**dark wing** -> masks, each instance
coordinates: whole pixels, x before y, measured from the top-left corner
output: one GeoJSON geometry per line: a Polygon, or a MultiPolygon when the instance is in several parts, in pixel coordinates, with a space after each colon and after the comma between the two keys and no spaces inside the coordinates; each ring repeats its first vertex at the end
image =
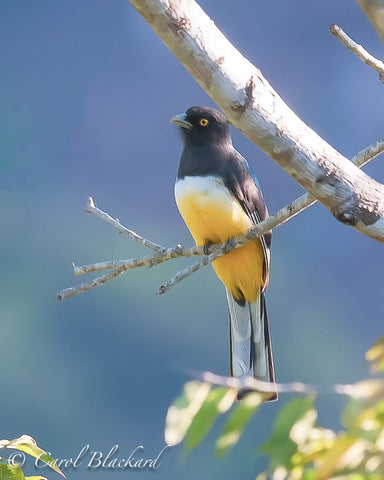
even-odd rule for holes
{"type": "MultiPolygon", "coordinates": [[[[230,158],[231,168],[226,169],[228,173],[226,181],[227,186],[238,200],[243,209],[255,225],[269,217],[268,211],[262,195],[258,180],[251,171],[245,158],[233,148],[233,154],[230,158]]],[[[264,255],[265,261],[263,277],[264,283],[263,291],[267,288],[269,280],[270,266],[270,249],[272,232],[267,232],[260,237],[264,255]]]]}

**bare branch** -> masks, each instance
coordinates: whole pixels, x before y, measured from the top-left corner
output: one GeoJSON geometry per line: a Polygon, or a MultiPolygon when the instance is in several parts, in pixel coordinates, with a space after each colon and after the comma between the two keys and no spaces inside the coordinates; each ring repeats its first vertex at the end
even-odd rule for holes
{"type": "MultiPolygon", "coordinates": [[[[212,245],[207,248],[199,247],[183,248],[180,244],[173,248],[167,248],[154,243],[144,238],[135,232],[123,226],[120,222],[96,207],[92,198],[88,200],[86,211],[94,214],[121,232],[129,232],[128,237],[137,241],[148,248],[156,244],[158,250],[155,254],[135,259],[109,261],[80,266],[73,264],[74,273],[77,275],[104,270],[113,270],[108,274],[101,276],[87,283],[64,289],[57,294],[57,298],[61,300],[99,286],[115,278],[128,270],[140,267],[151,267],[177,257],[203,256],[202,260],[177,273],[173,278],[159,288],[156,293],[161,294],[166,292],[174,285],[220,256],[240,246],[289,220],[317,201],[310,194],[306,193],[290,204],[281,209],[274,215],[257,225],[246,234],[218,245],[212,245]]],[[[384,151],[384,139],[359,152],[352,160],[355,165],[362,167],[384,151]]]]}
{"type": "MultiPolygon", "coordinates": [[[[275,215],[271,216],[251,229],[247,234],[241,236],[230,240],[230,242],[225,243],[221,249],[215,249],[209,256],[181,271],[176,273],[170,280],[158,289],[157,294],[162,294],[191,274],[203,267],[225,253],[223,247],[228,252],[245,244],[252,239],[259,237],[264,233],[284,223],[314,204],[317,200],[309,193],[305,193],[290,204],[279,210],[275,215]]],[[[374,144],[359,152],[351,161],[360,168],[384,151],[384,138],[374,144]]],[[[212,244],[211,248],[217,247],[212,244]]]]}
{"type": "Polygon", "coordinates": [[[177,273],[167,282],[159,287],[156,293],[161,294],[165,293],[172,287],[190,275],[213,261],[224,254],[229,252],[244,245],[250,241],[273,229],[289,220],[316,202],[316,200],[310,194],[306,193],[288,205],[279,210],[276,214],[269,217],[258,224],[245,234],[235,238],[231,239],[224,243],[219,245],[210,245],[207,250],[213,252],[198,262],[177,273]]]}
{"type": "MultiPolygon", "coordinates": [[[[188,249],[184,248],[178,244],[175,248],[167,248],[161,246],[162,250],[152,255],[133,259],[108,261],[79,266],[72,263],[75,275],[79,275],[104,270],[113,270],[109,273],[88,282],[61,290],[55,297],[59,300],[63,300],[69,297],[89,290],[96,287],[100,286],[127,271],[135,268],[144,267],[150,268],[158,264],[180,256],[187,257],[199,255],[204,255],[203,249],[196,246],[188,249]]],[[[104,218],[111,217],[108,214],[98,209],[98,218],[104,218]]],[[[144,242],[143,245],[149,248],[148,244],[153,244],[153,242],[143,238],[144,242]]],[[[138,238],[141,236],[134,234],[138,236],[128,236],[131,238],[138,238]]]]}
{"type": "Polygon", "coordinates": [[[104,221],[110,224],[117,229],[119,233],[127,236],[142,245],[157,252],[163,252],[163,247],[146,239],[139,235],[135,232],[127,228],[120,223],[119,219],[111,217],[109,214],[98,209],[95,205],[92,197],[89,197],[87,205],[85,211],[93,214],[104,221]]]}
{"type": "Polygon", "coordinates": [[[114,269],[107,274],[96,278],[89,282],[82,283],[76,286],[67,288],[60,291],[56,296],[57,299],[61,301],[62,300],[80,293],[83,293],[90,290],[94,288],[102,285],[115,278],[126,271],[126,269],[120,268],[118,269],[114,269]]]}
{"type": "Polygon", "coordinates": [[[333,23],[330,27],[330,31],[338,40],[361,60],[376,71],[379,75],[380,81],[384,83],[384,63],[373,56],[364,48],[353,40],[343,31],[341,27],[333,23]]]}
{"type": "Polygon", "coordinates": [[[252,377],[241,378],[220,376],[210,372],[203,372],[201,375],[201,380],[209,383],[213,385],[224,386],[236,389],[238,391],[243,389],[266,393],[308,393],[318,391],[317,387],[313,385],[304,384],[300,382],[296,382],[288,384],[277,383],[273,384],[256,379],[252,377]]]}
{"type": "Polygon", "coordinates": [[[379,140],[375,143],[358,152],[355,157],[351,160],[355,165],[361,168],[374,159],[384,151],[384,138],[379,140]]]}
{"type": "Polygon", "coordinates": [[[257,68],[242,56],[221,33],[214,23],[193,0],[186,2],[171,2],[167,0],[130,0],[133,5],[212,99],[222,108],[230,122],[261,148],[335,216],[338,220],[379,241],[384,243],[384,186],[361,171],[315,133],[286,105],[257,68]]]}
{"type": "Polygon", "coordinates": [[[365,14],[372,24],[383,42],[384,42],[384,0],[357,0],[357,2],[363,10],[365,14]]]}
{"type": "Polygon", "coordinates": [[[384,383],[382,378],[373,378],[352,384],[336,384],[331,386],[326,389],[317,385],[313,385],[296,382],[284,384],[280,383],[273,384],[261,381],[252,377],[240,378],[220,376],[209,372],[204,372],[200,375],[202,381],[213,385],[224,386],[235,389],[239,391],[243,389],[250,391],[268,393],[312,393],[316,392],[333,393],[361,399],[372,398],[378,394],[382,395],[384,387],[384,383]]]}

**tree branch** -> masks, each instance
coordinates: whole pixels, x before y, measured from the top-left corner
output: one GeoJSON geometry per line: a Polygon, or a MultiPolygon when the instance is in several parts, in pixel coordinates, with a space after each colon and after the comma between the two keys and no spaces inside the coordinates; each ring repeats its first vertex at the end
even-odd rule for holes
{"type": "MultiPolygon", "coordinates": [[[[149,241],[121,224],[119,220],[112,217],[95,206],[93,199],[89,198],[85,211],[94,215],[111,225],[120,233],[124,234],[142,245],[156,251],[153,255],[143,257],[135,259],[108,261],[81,266],[73,265],[75,275],[84,274],[104,270],[111,270],[110,272],[88,282],[61,290],[57,295],[58,301],[89,290],[102,285],[129,270],[141,267],[151,267],[177,257],[203,256],[202,260],[177,273],[171,280],[159,287],[156,293],[161,294],[166,292],[174,285],[220,256],[242,246],[251,240],[284,223],[315,203],[317,201],[310,194],[306,193],[265,220],[257,225],[244,235],[218,245],[211,245],[207,248],[195,246],[187,249],[179,245],[173,248],[167,248],[149,241]]],[[[384,138],[374,144],[361,151],[351,160],[360,168],[375,158],[384,151],[384,138]]]]}
{"type": "Polygon", "coordinates": [[[150,241],[139,235],[135,232],[131,230],[120,224],[119,219],[111,217],[109,214],[102,211],[98,209],[95,205],[92,197],[89,197],[86,209],[84,210],[88,213],[92,213],[99,218],[115,227],[119,232],[119,233],[127,236],[135,241],[140,244],[156,252],[163,252],[164,247],[150,241]]]}
{"type": "Polygon", "coordinates": [[[338,220],[379,241],[384,243],[384,186],[361,171],[315,133],[287,106],[257,69],[235,49],[198,5],[192,0],[176,2],[169,0],[129,0],[133,5],[212,99],[222,108],[230,122],[261,148],[333,214],[338,220]]]}
{"type": "Polygon", "coordinates": [[[353,40],[343,31],[341,27],[333,23],[330,27],[330,31],[338,40],[361,60],[376,71],[379,75],[380,81],[384,83],[384,63],[373,56],[365,49],[360,45],[353,40]]]}
{"type": "MultiPolygon", "coordinates": [[[[317,201],[310,193],[305,193],[290,204],[282,208],[274,215],[261,222],[244,235],[230,240],[224,244],[226,247],[226,251],[241,247],[249,241],[276,227],[281,225],[317,202],[317,201]]],[[[166,292],[172,287],[188,276],[206,265],[225,253],[223,248],[214,249],[214,250],[209,256],[179,272],[165,284],[161,286],[156,293],[161,294],[166,292]]],[[[384,151],[384,139],[383,139],[361,151],[352,159],[352,163],[361,168],[384,151]]],[[[211,247],[215,248],[217,246],[213,245],[211,247]]]]}
{"type": "Polygon", "coordinates": [[[357,2],[363,10],[365,14],[372,24],[380,37],[382,42],[384,43],[384,0],[357,0],[357,2]]]}
{"type": "Polygon", "coordinates": [[[276,383],[271,386],[271,383],[262,381],[252,377],[240,378],[220,376],[210,372],[202,372],[200,376],[202,381],[217,386],[223,386],[236,389],[238,391],[245,389],[249,391],[268,393],[311,393],[315,392],[332,393],[348,396],[354,398],[367,398],[374,397],[378,393],[382,395],[384,391],[384,382],[382,378],[372,378],[353,384],[335,384],[330,386],[326,389],[318,385],[305,384],[300,382],[286,383],[288,384],[276,383]]]}

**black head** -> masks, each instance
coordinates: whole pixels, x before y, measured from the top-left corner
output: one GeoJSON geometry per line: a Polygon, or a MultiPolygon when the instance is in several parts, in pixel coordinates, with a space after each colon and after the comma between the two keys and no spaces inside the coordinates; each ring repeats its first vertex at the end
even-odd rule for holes
{"type": "Polygon", "coordinates": [[[183,139],[186,144],[198,145],[217,144],[222,144],[228,142],[232,143],[229,130],[229,125],[224,115],[219,111],[212,108],[200,106],[194,106],[188,109],[186,113],[177,115],[171,119],[172,122],[181,128],[183,139]]]}

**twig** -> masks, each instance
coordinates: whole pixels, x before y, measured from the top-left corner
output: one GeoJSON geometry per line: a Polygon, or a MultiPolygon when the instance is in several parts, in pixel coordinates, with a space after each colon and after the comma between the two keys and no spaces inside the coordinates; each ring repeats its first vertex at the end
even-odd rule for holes
{"type": "MultiPolygon", "coordinates": [[[[220,256],[242,246],[251,240],[256,238],[289,220],[317,201],[310,194],[306,193],[265,220],[257,225],[246,234],[223,243],[209,246],[207,251],[202,247],[183,248],[180,244],[173,248],[167,248],[149,241],[133,231],[121,225],[119,221],[95,206],[92,197],[88,201],[86,211],[94,214],[128,236],[144,246],[156,250],[155,254],[134,259],[109,261],[80,266],[73,264],[75,275],[110,269],[110,273],[99,277],[87,283],[64,289],[57,294],[57,298],[61,300],[99,286],[115,278],[128,270],[140,267],[151,267],[172,259],[179,257],[204,256],[200,261],[177,273],[166,283],[158,288],[156,293],[161,294],[166,292],[174,285],[220,256]]],[[[374,144],[361,151],[351,160],[360,168],[384,151],[384,138],[374,144]]]]}
{"type": "Polygon", "coordinates": [[[384,63],[373,56],[363,47],[350,38],[342,29],[341,27],[333,23],[330,27],[330,32],[347,48],[361,60],[366,64],[375,70],[379,75],[380,81],[384,83],[384,63]]]}
{"type": "Polygon", "coordinates": [[[154,266],[177,257],[184,257],[201,256],[205,254],[203,248],[196,246],[189,248],[184,248],[180,244],[172,248],[161,247],[164,249],[160,252],[155,254],[134,259],[116,260],[101,262],[78,266],[72,262],[75,275],[79,275],[102,270],[106,270],[119,268],[123,266],[127,270],[129,270],[141,267],[145,267],[150,268],[154,266]]]}
{"type": "Polygon", "coordinates": [[[94,279],[90,282],[85,282],[73,287],[70,287],[62,290],[57,294],[56,298],[60,301],[71,296],[88,291],[94,288],[102,285],[115,278],[127,270],[121,266],[120,268],[114,269],[109,273],[105,275],[98,277],[94,279]]]}
{"type": "Polygon", "coordinates": [[[241,247],[251,240],[259,237],[266,232],[283,224],[316,202],[316,200],[310,194],[306,193],[288,205],[279,210],[275,215],[269,217],[258,224],[245,234],[229,240],[222,244],[209,246],[209,251],[214,250],[208,256],[183,270],[178,272],[167,282],[159,287],[156,293],[161,294],[165,293],[172,287],[190,275],[213,261],[224,254],[241,247]]]}
{"type": "Polygon", "coordinates": [[[115,269],[119,268],[123,264],[127,264],[134,259],[129,260],[120,260],[100,262],[86,265],[78,266],[73,262],[72,263],[73,271],[74,275],[80,275],[92,272],[115,269]]]}
{"type": "Polygon", "coordinates": [[[104,212],[95,206],[93,198],[89,196],[87,205],[85,211],[93,214],[104,221],[110,224],[117,229],[119,233],[124,234],[138,243],[148,248],[157,252],[162,252],[164,249],[164,247],[144,238],[133,231],[124,226],[120,223],[119,219],[111,217],[108,213],[104,212]]]}
{"type": "MultiPolygon", "coordinates": [[[[96,279],[88,283],[83,283],[77,286],[67,288],[60,291],[57,295],[57,300],[62,300],[78,293],[82,293],[103,284],[128,270],[140,267],[150,267],[177,257],[203,256],[202,260],[192,265],[186,269],[178,273],[169,281],[165,284],[159,287],[156,293],[161,294],[166,292],[174,285],[220,256],[245,244],[257,237],[292,218],[305,208],[316,201],[313,198],[307,199],[310,195],[305,194],[289,205],[283,208],[275,215],[270,217],[256,226],[246,234],[223,243],[211,245],[206,249],[210,252],[208,256],[202,247],[183,248],[181,245],[169,249],[159,246],[162,250],[151,256],[147,256],[136,259],[120,260],[103,262],[79,266],[72,264],[76,275],[107,269],[112,269],[111,274],[107,274],[96,279]]],[[[104,219],[115,227],[117,222],[111,222],[112,217],[95,206],[89,211],[87,205],[87,211],[91,213],[97,212],[98,217],[104,219]]],[[[125,229],[130,231],[129,237],[134,239],[143,238],[143,245],[151,243],[131,230],[125,229]]],[[[120,232],[120,223],[118,229],[120,232]]]]}
{"type": "Polygon", "coordinates": [[[213,385],[224,386],[238,390],[244,389],[257,392],[274,393],[316,393],[320,392],[327,393],[334,393],[360,399],[369,398],[375,398],[378,394],[382,396],[384,389],[384,382],[382,378],[373,378],[361,381],[354,384],[336,384],[332,385],[326,389],[317,385],[305,384],[300,382],[296,382],[284,384],[280,383],[273,384],[256,379],[252,377],[240,378],[220,376],[210,372],[203,372],[200,376],[202,381],[207,382],[213,385]]]}
{"type": "MultiPolygon", "coordinates": [[[[246,234],[231,240],[230,239],[231,246],[229,247],[227,241],[227,252],[244,245],[249,241],[260,236],[264,233],[276,227],[281,225],[318,201],[309,193],[305,193],[294,201],[289,205],[282,208],[274,215],[268,218],[254,227],[246,234]]],[[[216,248],[209,256],[179,272],[166,283],[160,286],[156,293],[162,294],[191,274],[208,264],[223,254],[222,250],[216,248]]],[[[351,161],[360,168],[384,151],[384,138],[374,144],[359,152],[351,161]]],[[[214,244],[211,248],[216,247],[214,244]]]]}
{"type": "Polygon", "coordinates": [[[384,138],[379,140],[375,143],[358,152],[351,160],[354,164],[360,168],[364,167],[368,163],[374,159],[379,155],[384,152],[384,138]]]}
{"type": "Polygon", "coordinates": [[[298,382],[287,384],[265,382],[251,377],[241,378],[220,376],[210,372],[202,372],[201,377],[202,381],[207,382],[213,385],[230,387],[239,390],[245,389],[257,392],[276,393],[286,393],[290,392],[295,393],[308,393],[317,391],[317,387],[313,385],[305,384],[298,382]]]}
{"type": "MultiPolygon", "coordinates": [[[[161,247],[160,251],[152,255],[136,258],[124,260],[117,260],[101,262],[78,266],[72,262],[75,275],[79,275],[104,270],[112,270],[111,274],[107,274],[99,277],[89,282],[86,282],[79,285],[63,289],[56,296],[58,300],[63,300],[71,296],[84,292],[101,285],[115,278],[121,274],[129,270],[141,267],[145,267],[150,268],[154,266],[177,257],[184,257],[201,256],[205,254],[203,248],[195,246],[190,248],[184,248],[180,244],[172,248],[161,247]]],[[[98,211],[97,217],[103,218],[103,214],[110,216],[96,207],[98,211]]],[[[136,239],[141,237],[131,230],[130,232],[134,234],[136,239]]],[[[147,243],[147,240],[143,238],[144,242],[147,243]]]]}

